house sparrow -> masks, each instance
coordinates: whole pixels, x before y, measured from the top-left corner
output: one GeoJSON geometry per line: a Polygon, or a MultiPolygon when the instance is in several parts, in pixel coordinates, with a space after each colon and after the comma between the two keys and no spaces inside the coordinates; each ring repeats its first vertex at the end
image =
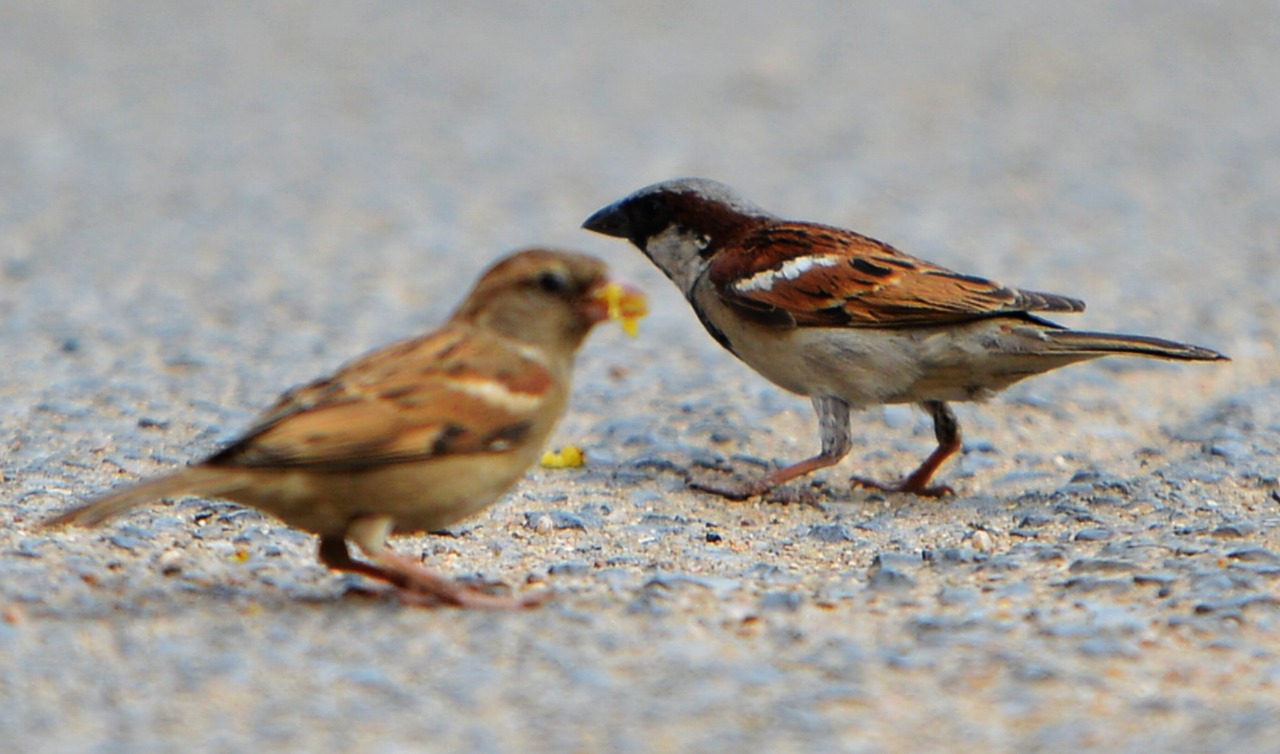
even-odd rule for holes
{"type": "Polygon", "coordinates": [[[1144,336],[1070,331],[1031,312],[1080,312],[1085,303],[1062,296],[1010,288],[983,278],[956,273],[908,255],[884,243],[844,229],[778,218],[737,195],[730,187],[711,180],[687,178],[650,185],[594,213],[582,227],[632,242],[680,288],[715,341],[778,386],[811,399],[821,425],[822,451],[813,457],[777,470],[752,483],[729,486],[695,482],[693,486],[738,500],[760,495],[790,480],[837,463],[850,451],[849,409],[889,403],[918,403],[932,416],[938,446],[917,470],[895,483],[853,477],[854,485],[931,496],[951,493],[949,486],[929,484],[937,469],[961,447],[960,430],[947,401],[980,400],[1024,378],[1070,364],[1116,354],[1194,361],[1226,360],[1225,356],[1208,349],[1144,336]]]}
{"type": "Polygon", "coordinates": [[[290,525],[319,535],[319,559],[333,569],[350,571],[391,582],[409,602],[475,607],[521,607],[541,602],[540,596],[505,598],[467,588],[427,570],[387,546],[388,535],[438,530],[474,514],[496,501],[537,461],[545,441],[566,408],[575,353],[592,327],[605,319],[633,320],[644,315],[645,299],[638,291],[607,280],[605,264],[589,256],[536,249],[517,253],[491,266],[446,323],[433,333],[395,343],[345,365],[330,376],[288,391],[237,440],[194,466],[107,495],[51,520],[49,524],[96,525],[141,503],[179,495],[218,497],[262,510],[290,525]],[[353,559],[346,541],[354,543],[369,562],[353,559]]]}

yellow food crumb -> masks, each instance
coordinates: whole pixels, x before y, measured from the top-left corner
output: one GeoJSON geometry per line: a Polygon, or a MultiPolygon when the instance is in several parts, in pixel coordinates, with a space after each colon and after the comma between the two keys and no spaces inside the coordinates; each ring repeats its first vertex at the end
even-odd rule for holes
{"type": "Polygon", "coordinates": [[[579,447],[572,445],[567,445],[559,450],[545,452],[541,459],[541,465],[546,468],[575,468],[582,467],[585,463],[585,455],[579,447]]]}
{"type": "Polygon", "coordinates": [[[247,550],[241,549],[237,549],[231,556],[233,560],[239,563],[244,563],[250,558],[250,554],[247,550]]]}
{"type": "Polygon", "coordinates": [[[647,298],[640,292],[626,288],[615,282],[605,284],[602,294],[608,309],[608,319],[618,321],[625,332],[634,338],[638,333],[638,321],[647,315],[647,298]]]}

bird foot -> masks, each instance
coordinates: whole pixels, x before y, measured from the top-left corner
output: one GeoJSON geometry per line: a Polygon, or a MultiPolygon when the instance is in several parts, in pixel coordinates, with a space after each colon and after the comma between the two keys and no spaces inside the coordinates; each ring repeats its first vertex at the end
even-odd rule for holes
{"type": "Polygon", "coordinates": [[[412,589],[397,589],[397,596],[403,604],[419,607],[454,607],[468,609],[507,610],[520,610],[540,606],[553,596],[552,590],[544,589],[517,595],[499,595],[464,586],[459,586],[445,594],[440,591],[423,591],[412,589]]]}
{"type": "Polygon", "coordinates": [[[770,488],[757,482],[746,482],[736,478],[721,482],[717,480],[699,479],[691,477],[688,482],[688,488],[696,490],[715,494],[736,502],[741,502],[768,492],[770,488]]]}
{"type": "Polygon", "coordinates": [[[530,608],[541,604],[551,597],[551,590],[540,590],[521,595],[497,595],[486,590],[487,585],[475,586],[454,581],[424,568],[412,559],[388,549],[379,554],[377,566],[364,569],[363,573],[389,581],[397,587],[397,595],[404,604],[422,607],[450,607],[497,610],[530,608]]]}
{"type": "Polygon", "coordinates": [[[765,492],[765,499],[771,503],[820,506],[834,497],[834,490],[823,480],[816,479],[803,483],[782,485],[765,492]]]}
{"type": "Polygon", "coordinates": [[[954,489],[948,485],[936,485],[930,486],[926,485],[927,480],[917,480],[912,477],[908,477],[898,482],[888,483],[862,477],[854,476],[849,479],[851,486],[873,489],[888,492],[912,494],[923,497],[938,497],[955,495],[954,489]]]}
{"type": "Polygon", "coordinates": [[[688,486],[692,489],[715,494],[735,502],[739,502],[763,496],[767,502],[773,503],[807,505],[816,505],[829,496],[830,490],[827,484],[819,479],[807,483],[780,485],[773,484],[766,478],[750,482],[734,478],[725,482],[709,480],[690,479],[688,486]]]}

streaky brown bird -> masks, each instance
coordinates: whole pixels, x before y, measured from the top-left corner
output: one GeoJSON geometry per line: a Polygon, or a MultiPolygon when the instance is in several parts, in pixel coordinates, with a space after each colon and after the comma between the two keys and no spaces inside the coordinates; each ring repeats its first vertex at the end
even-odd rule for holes
{"type": "Polygon", "coordinates": [[[545,594],[506,597],[463,586],[428,570],[388,546],[390,535],[438,530],[481,511],[514,486],[534,462],[566,407],[576,353],[592,327],[608,318],[630,323],[644,314],[645,299],[639,292],[608,279],[604,263],[586,255],[530,248],[493,264],[443,326],[429,334],[395,343],[349,363],[331,375],[287,392],[238,439],[194,466],[111,493],[54,518],[48,525],[95,526],[141,503],[182,495],[221,498],[255,508],[319,537],[319,559],[330,567],[391,582],[408,603],[475,607],[521,607],[539,603],[545,594]],[[347,542],[355,544],[365,561],[352,556],[347,542]]]}

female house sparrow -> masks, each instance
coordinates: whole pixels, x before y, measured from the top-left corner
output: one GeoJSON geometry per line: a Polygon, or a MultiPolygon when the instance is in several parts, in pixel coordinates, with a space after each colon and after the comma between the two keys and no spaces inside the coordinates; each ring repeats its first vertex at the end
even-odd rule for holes
{"type": "Polygon", "coordinates": [[[643,295],[608,280],[604,263],[584,255],[535,249],[514,254],[491,267],[444,325],[430,334],[396,343],[347,364],[332,375],[286,392],[242,437],[197,465],[108,495],[55,518],[49,524],[96,525],[138,504],[176,495],[219,497],[262,510],[290,525],[319,535],[319,559],[330,567],[389,581],[409,602],[478,607],[519,607],[538,603],[539,597],[504,598],[466,588],[428,571],[388,547],[387,538],[394,532],[419,532],[440,529],[486,508],[514,485],[537,459],[545,441],[566,408],[575,353],[593,326],[608,318],[634,319],[644,315],[643,295]],[[370,562],[353,559],[346,546],[349,539],[370,562]]]}
{"type": "Polygon", "coordinates": [[[949,271],[850,230],[778,218],[740,197],[728,186],[706,179],[686,178],[650,185],[593,214],[583,225],[585,229],[631,241],[682,290],[705,328],[717,342],[779,387],[810,397],[820,422],[823,448],[818,455],[770,473],[752,484],[731,486],[693,485],[738,500],[760,495],[789,480],[838,463],[850,450],[849,410],[878,404],[918,403],[932,416],[938,446],[919,468],[897,483],[885,483],[854,477],[854,485],[933,496],[951,493],[950,487],[928,485],[936,470],[961,447],[959,426],[946,401],[980,400],[1022,379],[1072,363],[1117,354],[1181,360],[1223,360],[1227,357],[1208,349],[1144,336],[1070,331],[1030,312],[1080,312],[1085,303],[1062,296],[1007,288],[993,281],[949,271]]]}

